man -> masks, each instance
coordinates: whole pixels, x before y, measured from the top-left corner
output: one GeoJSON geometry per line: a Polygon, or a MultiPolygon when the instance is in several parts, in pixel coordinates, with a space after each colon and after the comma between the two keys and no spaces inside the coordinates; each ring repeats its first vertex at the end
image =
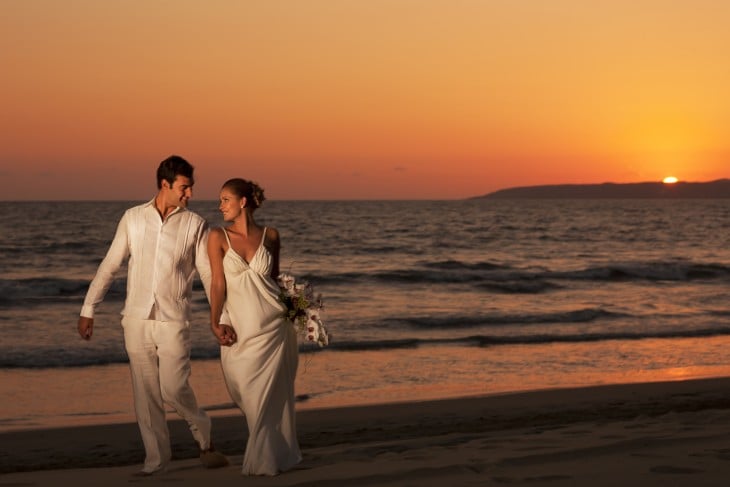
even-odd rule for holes
{"type": "Polygon", "coordinates": [[[197,404],[196,398],[188,380],[190,373],[190,325],[192,285],[196,269],[208,295],[211,275],[207,251],[208,225],[202,217],[186,209],[193,187],[193,167],[180,156],[171,156],[160,163],[157,172],[158,193],[151,201],[127,210],[122,217],[110,247],[89,287],[78,321],[78,333],[86,340],[92,339],[95,307],[101,302],[120,267],[128,259],[127,293],[122,315],[125,347],[129,358],[136,415],[146,454],[144,465],[138,475],[151,475],[164,471],[171,458],[171,449],[164,404],[169,404],[186,420],[201,452],[201,460],[208,469],[228,465],[226,457],[214,450],[210,439],[211,420],[197,404]]]}

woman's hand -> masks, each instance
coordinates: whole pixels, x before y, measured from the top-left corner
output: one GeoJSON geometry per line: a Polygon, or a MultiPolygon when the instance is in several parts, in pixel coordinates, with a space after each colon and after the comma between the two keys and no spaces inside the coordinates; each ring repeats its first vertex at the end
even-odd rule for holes
{"type": "Polygon", "coordinates": [[[212,331],[221,346],[230,346],[237,342],[237,337],[235,331],[231,326],[224,324],[211,325],[212,331]]]}

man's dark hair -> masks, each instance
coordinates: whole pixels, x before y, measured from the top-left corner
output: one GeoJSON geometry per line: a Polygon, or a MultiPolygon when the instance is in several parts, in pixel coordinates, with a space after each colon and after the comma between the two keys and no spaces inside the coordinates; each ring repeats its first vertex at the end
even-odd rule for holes
{"type": "Polygon", "coordinates": [[[191,185],[193,182],[193,173],[194,169],[192,165],[182,157],[176,155],[172,155],[160,163],[157,172],[157,185],[158,189],[161,189],[162,181],[165,180],[172,186],[177,176],[179,175],[187,177],[191,180],[191,185]]]}

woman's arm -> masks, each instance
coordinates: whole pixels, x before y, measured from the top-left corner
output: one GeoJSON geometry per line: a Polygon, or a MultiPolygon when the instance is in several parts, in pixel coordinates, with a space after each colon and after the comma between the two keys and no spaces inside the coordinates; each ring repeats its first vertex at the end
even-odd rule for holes
{"type": "Polygon", "coordinates": [[[226,284],[223,266],[223,258],[227,249],[222,229],[216,228],[210,231],[208,242],[208,254],[211,272],[209,301],[210,299],[210,322],[211,330],[218,340],[221,345],[228,346],[232,345],[236,340],[235,332],[232,327],[220,323],[220,321],[226,297],[226,284]]]}
{"type": "Polygon", "coordinates": [[[268,228],[266,236],[266,245],[272,257],[272,264],[271,277],[276,281],[280,273],[280,236],[278,230],[274,228],[268,228]]]}

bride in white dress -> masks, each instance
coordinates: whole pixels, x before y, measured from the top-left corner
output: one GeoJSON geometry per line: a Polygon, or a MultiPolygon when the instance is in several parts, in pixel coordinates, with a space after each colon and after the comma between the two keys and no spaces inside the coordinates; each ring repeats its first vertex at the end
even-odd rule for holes
{"type": "Polygon", "coordinates": [[[280,239],[276,229],[258,226],[252,214],[264,200],[263,190],[255,183],[241,179],[231,179],[224,184],[220,192],[220,209],[226,222],[232,223],[225,228],[212,229],[209,236],[208,247],[212,273],[210,296],[211,314],[211,329],[221,345],[221,363],[227,387],[231,396],[245,416],[249,432],[241,473],[248,475],[275,475],[291,468],[302,460],[296,434],[294,385],[298,363],[298,348],[296,332],[292,323],[283,316],[285,308],[279,299],[279,288],[276,281],[279,271],[280,239]],[[220,323],[224,305],[232,326],[220,323]]]}

